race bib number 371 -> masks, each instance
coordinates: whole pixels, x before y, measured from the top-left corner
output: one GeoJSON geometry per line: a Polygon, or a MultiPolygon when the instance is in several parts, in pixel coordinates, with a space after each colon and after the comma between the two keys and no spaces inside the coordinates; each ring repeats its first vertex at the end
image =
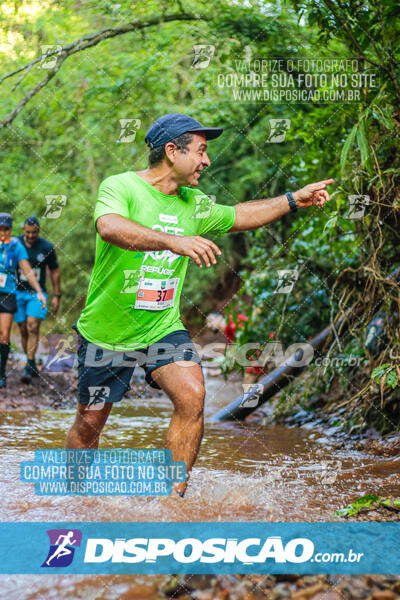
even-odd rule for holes
{"type": "Polygon", "coordinates": [[[160,279],[143,278],[139,281],[134,309],[157,310],[161,310],[173,307],[176,293],[179,283],[179,277],[164,280],[160,279]]]}

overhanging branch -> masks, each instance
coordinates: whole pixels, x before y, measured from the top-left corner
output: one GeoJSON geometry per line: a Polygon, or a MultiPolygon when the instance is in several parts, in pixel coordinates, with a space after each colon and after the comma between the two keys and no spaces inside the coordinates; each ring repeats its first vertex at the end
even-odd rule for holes
{"type": "Polygon", "coordinates": [[[30,100],[51,80],[58,71],[63,63],[69,56],[95,46],[104,40],[135,31],[139,31],[152,26],[167,22],[176,21],[189,21],[210,20],[210,17],[203,15],[197,15],[185,13],[179,13],[175,14],[158,16],[142,21],[135,21],[113,28],[107,28],[83,37],[68,45],[47,53],[41,56],[0,78],[0,84],[6,79],[15,75],[23,71],[26,71],[15,84],[13,90],[31,70],[35,64],[41,62],[50,57],[57,55],[57,60],[55,66],[51,68],[43,79],[27,93],[14,110],[9,113],[0,123],[0,129],[9,126],[16,117],[30,100]]]}

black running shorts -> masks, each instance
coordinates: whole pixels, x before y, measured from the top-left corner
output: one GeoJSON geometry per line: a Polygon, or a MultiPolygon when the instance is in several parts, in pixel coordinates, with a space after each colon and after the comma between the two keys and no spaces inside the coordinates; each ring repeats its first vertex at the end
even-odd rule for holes
{"type": "Polygon", "coordinates": [[[113,351],[102,348],[88,341],[78,331],[78,402],[82,404],[88,404],[95,410],[99,410],[103,407],[105,402],[119,402],[127,390],[134,370],[138,364],[144,369],[146,382],[153,388],[162,389],[152,378],[152,372],[160,366],[179,361],[191,361],[201,364],[200,358],[187,330],[179,330],[169,334],[157,342],[144,349],[126,352],[113,351]]]}
{"type": "Polygon", "coordinates": [[[8,313],[12,314],[17,311],[16,296],[15,294],[11,293],[0,292],[0,313],[8,313]]]}

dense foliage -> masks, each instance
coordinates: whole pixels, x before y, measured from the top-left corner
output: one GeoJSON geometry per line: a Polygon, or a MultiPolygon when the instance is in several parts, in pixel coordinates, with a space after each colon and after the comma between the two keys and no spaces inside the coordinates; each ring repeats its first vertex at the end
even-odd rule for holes
{"type": "MultiPolygon", "coordinates": [[[[37,2],[11,0],[0,7],[0,47],[3,76],[41,56],[43,45],[68,45],[102,30],[121,27],[119,34],[64,57],[62,66],[1,131],[2,176],[0,182],[0,208],[13,213],[19,225],[27,214],[45,215],[47,195],[65,195],[67,199],[60,217],[43,219],[43,234],[56,244],[61,263],[64,295],[61,317],[50,324],[54,331],[66,330],[78,315],[84,301],[94,253],[93,207],[99,182],[108,175],[148,166],[144,134],[154,119],[165,112],[185,112],[210,125],[224,125],[224,135],[210,145],[211,166],[200,183],[203,191],[216,197],[217,202],[231,204],[279,194],[333,176],[332,200],[322,211],[315,207],[295,213],[256,231],[224,237],[222,241],[223,258],[216,269],[205,273],[191,264],[181,307],[186,318],[201,331],[207,311],[229,304],[227,312],[243,311],[251,318],[241,330],[237,341],[265,341],[271,331],[284,345],[309,339],[352,305],[359,316],[340,341],[334,337],[329,352],[334,353],[350,347],[364,357],[363,342],[365,327],[380,305],[390,314],[399,313],[399,287],[385,278],[399,264],[399,35],[398,4],[392,0],[344,2],[337,0],[291,2],[179,0],[168,4],[155,0],[148,2],[70,0],[37,2]],[[234,100],[231,89],[219,85],[218,75],[234,72],[236,62],[289,56],[359,58],[364,71],[379,74],[378,85],[364,88],[360,101],[351,103],[314,101],[278,103],[234,100]],[[280,270],[297,269],[298,278],[290,294],[276,294],[280,270]],[[193,47],[199,44],[214,45],[215,51],[206,69],[195,68],[193,47]],[[349,196],[369,195],[369,202],[363,219],[349,219],[349,196]],[[271,118],[291,121],[283,143],[269,143],[271,118]],[[137,119],[135,140],[121,143],[120,119],[137,119]],[[231,299],[232,280],[241,281],[241,291],[231,299]]],[[[1,124],[48,72],[41,62],[1,82],[1,124]]],[[[390,349],[400,344],[398,326],[390,327],[390,349]]],[[[368,378],[376,364],[369,356],[368,378]]]]}

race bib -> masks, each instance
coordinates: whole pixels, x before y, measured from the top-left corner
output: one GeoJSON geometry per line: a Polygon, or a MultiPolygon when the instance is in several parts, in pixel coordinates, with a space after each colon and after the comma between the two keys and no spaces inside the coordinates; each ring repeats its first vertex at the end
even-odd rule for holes
{"type": "Polygon", "coordinates": [[[7,276],[7,274],[5,273],[0,273],[0,288],[4,288],[6,284],[7,276]]]}
{"type": "Polygon", "coordinates": [[[160,279],[143,278],[139,280],[135,304],[134,309],[155,310],[161,310],[173,307],[177,288],[178,288],[180,277],[173,278],[164,280],[160,279]]]}
{"type": "MultiPolygon", "coordinates": [[[[32,271],[38,281],[39,281],[40,275],[40,268],[32,268],[32,271]]],[[[21,270],[20,275],[20,281],[22,281],[27,282],[27,278],[23,272],[21,270]]]]}

